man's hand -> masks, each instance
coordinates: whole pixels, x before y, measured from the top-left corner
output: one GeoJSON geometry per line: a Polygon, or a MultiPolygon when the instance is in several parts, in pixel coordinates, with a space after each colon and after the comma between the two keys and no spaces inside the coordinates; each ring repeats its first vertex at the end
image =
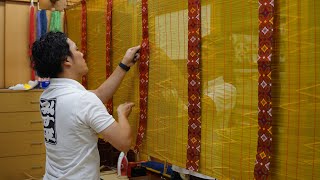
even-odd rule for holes
{"type": "Polygon", "coordinates": [[[118,115],[120,117],[122,116],[128,118],[128,117],[130,114],[132,110],[132,108],[134,105],[134,103],[132,102],[127,102],[123,104],[120,104],[117,109],[118,115]]]}
{"type": "Polygon", "coordinates": [[[127,50],[125,55],[124,56],[123,60],[120,62],[122,63],[129,67],[133,66],[140,57],[140,46],[141,45],[130,48],[127,50]]]}
{"type": "MultiPolygon", "coordinates": [[[[133,66],[140,57],[140,52],[139,54],[140,46],[134,46],[136,47],[129,48],[126,53],[121,63],[128,67],[120,67],[120,63],[119,65],[105,82],[101,85],[95,90],[91,91],[96,94],[103,103],[105,103],[110,99],[111,99],[114,94],[118,88],[126,73],[131,66],[133,66]]],[[[133,105],[130,105],[130,103],[128,103],[130,108],[131,109],[133,105]]],[[[119,108],[122,109],[122,108],[123,107],[119,108]]],[[[129,113],[130,114],[131,110],[129,113]]]]}
{"type": "Polygon", "coordinates": [[[113,123],[108,127],[101,132],[102,135],[105,141],[107,141],[113,146],[120,151],[127,152],[129,151],[131,145],[132,139],[132,133],[130,125],[128,121],[128,117],[130,114],[134,105],[134,103],[130,102],[126,102],[126,103],[119,105],[117,109],[118,115],[118,120],[113,123]]]}

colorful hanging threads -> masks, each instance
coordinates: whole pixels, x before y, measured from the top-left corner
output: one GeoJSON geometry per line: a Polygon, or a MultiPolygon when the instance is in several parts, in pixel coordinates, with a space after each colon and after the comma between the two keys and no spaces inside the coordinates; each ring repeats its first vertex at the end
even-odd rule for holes
{"type": "Polygon", "coordinates": [[[37,29],[36,34],[37,34],[36,38],[37,40],[40,39],[41,35],[41,22],[40,11],[37,11],[37,29]]]}
{"type": "Polygon", "coordinates": [[[51,15],[50,24],[49,31],[53,31],[56,32],[60,31],[60,32],[62,31],[61,20],[61,12],[59,11],[52,11],[51,15]]]}
{"type": "MultiPolygon", "coordinates": [[[[35,40],[35,19],[34,19],[35,17],[33,0],[32,0],[30,5],[30,9],[29,24],[29,45],[28,54],[31,58],[32,54],[32,46],[35,40]]],[[[35,80],[35,73],[32,67],[31,74],[31,80],[35,80]]],[[[31,66],[33,66],[32,63],[31,66]]]]}
{"type": "Polygon", "coordinates": [[[35,30],[34,28],[35,24],[34,20],[35,22],[34,17],[34,7],[33,2],[30,7],[29,25],[29,53],[28,53],[30,57],[32,54],[32,45],[35,40],[35,30]]]}
{"type": "Polygon", "coordinates": [[[47,21],[46,10],[41,10],[37,12],[37,39],[41,39],[39,38],[47,32],[47,21]]]}
{"type": "MultiPolygon", "coordinates": [[[[41,10],[37,12],[37,39],[40,39],[42,35],[44,35],[47,31],[47,21],[46,10],[41,10]]],[[[43,89],[44,89],[48,86],[50,82],[48,78],[45,78],[35,77],[39,82],[39,87],[43,89]]]]}
{"type": "Polygon", "coordinates": [[[41,35],[44,35],[47,31],[47,19],[46,10],[42,10],[40,11],[40,15],[41,21],[40,21],[41,23],[41,35]]]}

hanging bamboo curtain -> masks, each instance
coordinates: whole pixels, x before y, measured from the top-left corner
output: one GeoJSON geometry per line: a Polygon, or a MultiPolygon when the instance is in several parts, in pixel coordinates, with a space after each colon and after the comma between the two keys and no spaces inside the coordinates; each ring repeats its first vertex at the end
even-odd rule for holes
{"type": "MultiPolygon", "coordinates": [[[[201,99],[202,134],[199,172],[217,178],[252,178],[257,144],[256,140],[257,128],[257,54],[258,40],[256,14],[258,7],[253,3],[244,4],[240,1],[216,1],[202,0],[201,4],[202,54],[201,66],[202,78],[201,99]]],[[[188,125],[188,76],[187,72],[188,32],[188,3],[184,1],[150,0],[148,6],[150,53],[148,111],[148,122],[146,134],[141,150],[141,159],[145,159],[147,155],[166,161],[181,167],[185,167],[187,159],[188,125]]],[[[141,1],[113,1],[112,38],[112,68],[116,67],[128,48],[140,44],[142,39],[141,34],[141,1]]],[[[88,40],[89,88],[94,89],[104,81],[105,68],[105,40],[104,1],[88,1],[88,40]]],[[[127,74],[121,86],[114,97],[114,107],[126,101],[134,101],[139,108],[139,79],[138,66],[134,66],[127,74]]],[[[129,119],[135,133],[137,132],[139,109],[135,107],[129,119]]]]}
{"type": "MultiPolygon", "coordinates": [[[[201,132],[201,147],[199,172],[220,179],[253,179],[256,161],[258,130],[258,85],[259,76],[258,67],[259,19],[258,14],[259,6],[258,1],[236,0],[201,0],[201,132]]],[[[275,9],[274,28],[274,42],[272,68],[272,146],[269,177],[273,179],[319,179],[319,143],[320,139],[319,106],[320,83],[319,76],[319,15],[320,1],[315,0],[297,1],[273,1],[275,9]]],[[[140,151],[141,159],[152,156],[184,168],[187,160],[188,124],[188,75],[187,70],[188,14],[188,1],[148,0],[148,6],[150,53],[148,109],[148,122],[146,134],[140,151]]],[[[112,39],[112,69],[116,67],[128,48],[140,44],[142,39],[141,19],[141,1],[131,0],[118,0],[113,2],[112,39]]],[[[105,79],[105,1],[99,0],[88,1],[88,52],[87,57],[89,68],[88,80],[89,90],[98,87],[105,79]]],[[[114,97],[114,108],[126,101],[133,101],[136,105],[129,119],[133,132],[137,132],[139,113],[139,77],[138,66],[134,66],[129,71],[114,97]]],[[[79,39],[79,22],[71,19],[69,11],[78,14],[76,9],[69,9],[68,14],[68,29],[70,38],[79,39]]]]}
{"type": "Polygon", "coordinates": [[[319,14],[320,2],[316,0],[308,0],[304,1],[299,0],[295,1],[274,1],[276,9],[275,16],[275,33],[276,31],[274,54],[275,57],[272,63],[272,79],[273,85],[272,89],[273,123],[273,134],[272,155],[270,168],[271,178],[282,179],[320,179],[320,164],[319,160],[320,154],[319,148],[320,136],[319,128],[320,110],[319,102],[320,96],[320,80],[319,71],[320,67],[319,56],[319,48],[320,32],[319,25],[320,19],[319,14]]]}

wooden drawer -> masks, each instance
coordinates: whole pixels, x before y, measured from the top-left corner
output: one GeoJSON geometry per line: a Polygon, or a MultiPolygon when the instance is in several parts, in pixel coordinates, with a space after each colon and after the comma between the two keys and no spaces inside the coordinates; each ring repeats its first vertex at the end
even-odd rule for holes
{"type": "Polygon", "coordinates": [[[43,91],[10,91],[12,92],[4,91],[0,91],[0,112],[12,112],[35,111],[39,111],[39,99],[42,92],[43,91]]]}
{"type": "Polygon", "coordinates": [[[38,178],[43,177],[43,176],[45,172],[45,153],[40,155],[22,156],[18,157],[14,157],[0,158],[0,180],[22,180],[29,179],[28,175],[38,178]]]}
{"type": "Polygon", "coordinates": [[[45,153],[44,136],[44,135],[43,131],[31,131],[27,132],[23,132],[5,133],[0,133],[0,142],[1,146],[0,151],[0,157],[16,156],[25,155],[29,155],[40,154],[45,153]]]}
{"type": "Polygon", "coordinates": [[[24,131],[39,130],[37,131],[43,130],[43,123],[40,112],[18,112],[14,113],[10,112],[12,113],[0,113],[0,133],[3,132],[24,131]]]}

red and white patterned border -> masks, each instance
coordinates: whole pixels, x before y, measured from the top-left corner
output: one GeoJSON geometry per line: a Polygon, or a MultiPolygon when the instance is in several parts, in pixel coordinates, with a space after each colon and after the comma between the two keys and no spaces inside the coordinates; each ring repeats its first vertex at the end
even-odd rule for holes
{"type": "MultiPolygon", "coordinates": [[[[106,15],[106,79],[110,76],[112,71],[111,62],[111,51],[112,33],[112,9],[113,1],[111,0],[107,0],[106,4],[107,2],[106,8],[107,6],[106,15]]],[[[113,114],[113,102],[112,97],[107,103],[107,109],[110,114],[113,114]]]]}
{"type": "Polygon", "coordinates": [[[142,0],[142,37],[143,39],[141,44],[140,57],[139,72],[140,70],[140,82],[139,86],[140,92],[140,115],[139,126],[136,141],[136,145],[134,149],[134,151],[138,154],[144,137],[147,126],[147,105],[148,95],[149,65],[149,57],[150,51],[149,47],[148,20],[148,1],[146,0],[142,0]]]}
{"type": "MultiPolygon", "coordinates": [[[[81,51],[83,54],[84,59],[86,60],[87,54],[87,11],[86,0],[82,0],[81,3],[82,7],[81,22],[81,51]]],[[[82,85],[86,88],[88,88],[87,75],[84,75],[82,78],[82,85]]]]}
{"type": "Polygon", "coordinates": [[[257,149],[256,162],[254,172],[255,179],[267,179],[269,175],[269,169],[271,156],[272,134],[272,110],[271,89],[272,85],[271,80],[271,65],[273,45],[273,34],[274,28],[273,24],[274,14],[274,0],[259,0],[259,42],[258,59],[259,81],[258,90],[258,122],[259,126],[258,135],[258,145],[257,149]]]}
{"type": "Polygon", "coordinates": [[[201,109],[200,98],[201,94],[200,71],[200,63],[201,41],[201,11],[200,0],[189,0],[188,3],[188,60],[187,64],[188,70],[188,115],[188,137],[187,156],[187,160],[186,167],[188,170],[197,171],[199,170],[200,153],[201,137],[201,109]]]}

